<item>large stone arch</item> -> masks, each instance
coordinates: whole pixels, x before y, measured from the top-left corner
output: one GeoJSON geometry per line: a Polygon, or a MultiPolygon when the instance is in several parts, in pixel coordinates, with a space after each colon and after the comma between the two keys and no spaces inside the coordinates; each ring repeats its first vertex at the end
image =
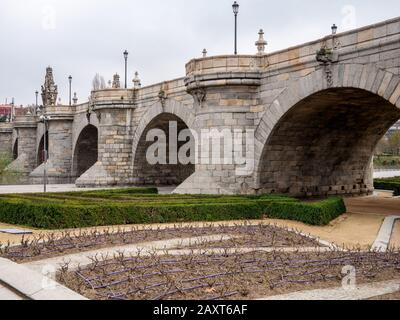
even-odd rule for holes
{"type": "Polygon", "coordinates": [[[364,194],[372,191],[373,187],[370,164],[374,148],[381,137],[400,116],[400,81],[399,76],[378,68],[374,65],[338,64],[327,69],[322,67],[314,72],[292,83],[278,95],[265,112],[256,130],[256,161],[255,188],[266,193],[288,193],[300,196],[308,196],[334,194],[364,194]],[[332,82],[328,85],[328,76],[332,77],[332,82]]]}
{"type": "Polygon", "coordinates": [[[87,124],[81,131],[76,141],[73,151],[73,155],[72,176],[78,178],[90,168],[98,161],[98,128],[91,124],[87,124]]]}
{"type": "MultiPolygon", "coordinates": [[[[158,103],[148,109],[143,116],[136,129],[133,136],[132,152],[133,170],[133,183],[140,185],[178,185],[194,173],[195,169],[194,163],[185,165],[180,163],[173,164],[169,163],[170,159],[169,152],[167,155],[168,164],[157,164],[153,165],[149,164],[145,157],[148,147],[155,142],[146,142],[146,136],[150,129],[160,129],[166,133],[167,143],[166,149],[169,150],[169,123],[172,121],[177,123],[177,130],[178,134],[185,129],[192,129],[194,118],[193,110],[190,106],[186,106],[175,100],[168,99],[164,104],[158,103]]],[[[178,151],[181,145],[186,143],[181,141],[178,145],[178,151]]]]}
{"type": "Polygon", "coordinates": [[[37,166],[39,166],[44,162],[45,158],[45,152],[44,154],[45,146],[45,135],[46,137],[46,148],[47,156],[49,153],[49,135],[48,130],[41,136],[37,150],[37,166]]]}
{"type": "Polygon", "coordinates": [[[18,158],[19,154],[18,144],[19,140],[17,136],[13,144],[12,154],[13,160],[16,160],[18,158]]]}

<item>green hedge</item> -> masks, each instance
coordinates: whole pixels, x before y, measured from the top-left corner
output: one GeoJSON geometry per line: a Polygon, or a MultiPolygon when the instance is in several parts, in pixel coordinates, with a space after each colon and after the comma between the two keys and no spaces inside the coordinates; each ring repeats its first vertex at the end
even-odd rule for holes
{"type": "Polygon", "coordinates": [[[269,218],[274,218],[301,221],[307,224],[314,225],[326,225],[347,211],[343,199],[339,198],[331,198],[323,201],[312,203],[272,203],[267,205],[266,214],[269,218]]]}
{"type": "MultiPolygon", "coordinates": [[[[238,220],[243,219],[260,219],[265,217],[295,220],[314,225],[325,225],[346,211],[343,200],[338,198],[332,198],[324,201],[303,203],[296,199],[280,196],[204,196],[182,195],[155,195],[153,190],[149,190],[149,194],[141,194],[130,189],[56,194],[0,195],[0,222],[49,229],[75,228],[95,226],[132,224],[204,221],[238,220]]],[[[143,188],[142,192],[147,192],[143,188]]]]}
{"type": "Polygon", "coordinates": [[[390,190],[394,191],[394,196],[400,196],[400,177],[395,177],[395,178],[375,179],[374,182],[374,187],[375,189],[386,190],[390,190]]]}

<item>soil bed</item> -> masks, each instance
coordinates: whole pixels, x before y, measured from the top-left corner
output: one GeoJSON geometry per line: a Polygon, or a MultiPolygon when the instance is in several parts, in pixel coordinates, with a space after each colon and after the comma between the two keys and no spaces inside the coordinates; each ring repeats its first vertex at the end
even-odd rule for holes
{"type": "MultiPolygon", "coordinates": [[[[41,235],[29,240],[22,240],[20,246],[9,246],[5,243],[0,251],[0,256],[14,261],[20,263],[35,261],[60,256],[116,246],[179,238],[197,237],[202,236],[220,234],[227,234],[237,236],[234,240],[226,242],[219,241],[216,246],[221,245],[232,247],[248,246],[257,247],[312,247],[321,246],[317,241],[284,229],[275,226],[267,225],[251,225],[243,224],[234,226],[175,227],[162,229],[133,229],[129,231],[106,229],[102,231],[96,230],[89,232],[82,231],[75,235],[73,233],[65,232],[58,236],[51,234],[41,235]]],[[[208,242],[207,246],[213,245],[208,242]]],[[[204,247],[205,243],[199,246],[204,247]]]]}
{"type": "Polygon", "coordinates": [[[63,266],[57,277],[60,282],[90,299],[112,300],[187,300],[254,299],[304,290],[335,287],[341,285],[343,267],[351,265],[356,268],[358,284],[400,278],[400,252],[383,253],[363,252],[340,252],[332,251],[311,253],[255,252],[242,254],[218,255],[204,255],[198,256],[191,254],[181,256],[163,255],[124,257],[122,254],[111,260],[95,261],[92,265],[72,271],[68,271],[68,265],[63,266]]]}

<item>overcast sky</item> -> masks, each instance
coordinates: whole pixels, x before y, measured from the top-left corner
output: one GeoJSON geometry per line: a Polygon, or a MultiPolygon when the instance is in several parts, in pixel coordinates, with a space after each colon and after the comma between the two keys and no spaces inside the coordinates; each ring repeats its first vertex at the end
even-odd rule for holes
{"type": "MultiPolygon", "coordinates": [[[[68,99],[68,75],[73,75],[73,88],[82,103],[89,96],[94,75],[99,72],[108,82],[116,71],[120,73],[123,80],[124,64],[122,53],[126,48],[129,52],[129,81],[133,78],[135,70],[139,71],[143,86],[186,75],[184,65],[192,58],[201,56],[202,49],[206,47],[210,55],[233,53],[233,25],[232,0],[57,0],[0,0],[0,104],[14,96],[16,105],[34,103],[35,97],[34,93],[44,81],[45,69],[49,64],[54,68],[55,80],[64,104],[68,99]]],[[[290,0],[271,1],[263,0],[240,0],[238,44],[240,54],[254,53],[258,30],[263,27],[268,45],[267,50],[271,52],[318,38],[330,33],[330,27],[334,22],[343,31],[400,16],[400,0],[348,0],[344,1],[290,0]]]]}

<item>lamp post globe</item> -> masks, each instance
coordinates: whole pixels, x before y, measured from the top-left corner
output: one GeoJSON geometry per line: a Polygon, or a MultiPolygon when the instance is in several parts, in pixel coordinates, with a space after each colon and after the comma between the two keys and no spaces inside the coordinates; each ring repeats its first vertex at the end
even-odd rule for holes
{"type": "Polygon", "coordinates": [[[232,6],[234,14],[237,15],[239,11],[239,5],[236,0],[235,2],[234,0],[234,4],[232,6]]]}
{"type": "Polygon", "coordinates": [[[338,28],[336,25],[337,24],[333,24],[331,28],[332,32],[332,35],[336,35],[338,28]]]}

